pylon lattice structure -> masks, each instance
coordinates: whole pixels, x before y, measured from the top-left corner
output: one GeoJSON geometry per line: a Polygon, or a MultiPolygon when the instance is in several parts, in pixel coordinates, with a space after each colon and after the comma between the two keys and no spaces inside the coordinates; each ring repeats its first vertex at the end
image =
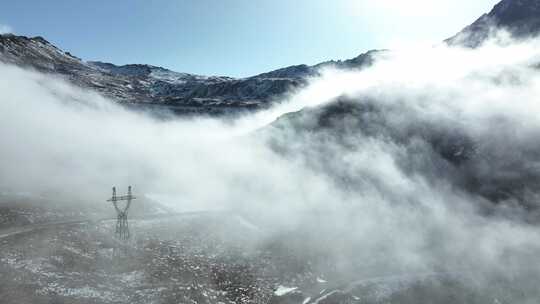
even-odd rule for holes
{"type": "Polygon", "coordinates": [[[137,198],[132,195],[132,188],[130,185],[128,188],[128,194],[123,196],[117,196],[115,187],[112,188],[112,197],[106,201],[112,202],[114,206],[117,213],[117,220],[115,232],[115,235],[117,239],[124,241],[128,240],[130,238],[130,234],[128,222],[128,211],[130,207],[132,200],[137,198]],[[119,202],[121,201],[126,201],[126,205],[120,207],[119,202]]]}

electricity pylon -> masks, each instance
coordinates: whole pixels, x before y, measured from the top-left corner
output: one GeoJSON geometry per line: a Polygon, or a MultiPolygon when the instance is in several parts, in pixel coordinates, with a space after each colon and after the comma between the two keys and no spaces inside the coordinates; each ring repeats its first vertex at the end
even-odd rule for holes
{"type": "Polygon", "coordinates": [[[116,196],[116,189],[114,186],[112,189],[112,197],[106,201],[112,202],[114,206],[117,213],[117,220],[115,234],[116,238],[120,240],[125,241],[130,238],[130,234],[127,216],[132,200],[137,198],[132,195],[132,188],[130,185],[128,188],[128,194],[124,196],[116,196]],[[122,207],[118,205],[118,201],[127,201],[126,205],[122,207]]]}

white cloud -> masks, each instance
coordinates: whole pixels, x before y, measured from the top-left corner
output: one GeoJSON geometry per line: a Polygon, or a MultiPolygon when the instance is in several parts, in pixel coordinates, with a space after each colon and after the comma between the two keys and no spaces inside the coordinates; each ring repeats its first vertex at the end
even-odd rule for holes
{"type": "Polygon", "coordinates": [[[0,25],[0,34],[5,34],[14,32],[13,31],[13,30],[9,25],[1,24],[0,25]]]}

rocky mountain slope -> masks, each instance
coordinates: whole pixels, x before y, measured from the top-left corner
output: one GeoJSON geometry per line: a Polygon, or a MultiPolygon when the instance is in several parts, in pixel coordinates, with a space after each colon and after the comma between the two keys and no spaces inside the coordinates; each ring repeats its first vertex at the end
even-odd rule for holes
{"type": "Polygon", "coordinates": [[[179,113],[201,112],[206,113],[221,113],[233,110],[247,110],[264,108],[288,91],[306,84],[306,78],[317,75],[320,67],[335,66],[342,68],[358,68],[372,63],[373,51],[345,61],[330,61],[313,66],[301,65],[288,67],[251,77],[238,79],[229,77],[205,76],[176,72],[160,67],[141,64],[133,64],[121,66],[102,62],[86,62],[53,45],[41,37],[29,37],[7,34],[0,36],[0,61],[34,69],[43,72],[59,75],[82,87],[96,90],[106,96],[123,103],[139,106],[165,107],[179,113]]]}
{"type": "Polygon", "coordinates": [[[454,36],[445,41],[451,45],[463,45],[471,47],[476,47],[482,44],[492,33],[498,29],[502,29],[506,30],[516,38],[525,38],[538,35],[540,32],[540,0],[503,0],[496,5],[489,13],[483,15],[473,23],[454,36]]]}
{"type": "Polygon", "coordinates": [[[379,141],[392,143],[407,152],[399,156],[399,169],[414,176],[423,176],[427,179],[442,181],[463,192],[482,199],[487,204],[478,208],[486,208],[485,212],[496,213],[497,206],[504,205],[511,201],[526,210],[522,216],[529,221],[536,223],[540,221],[540,207],[534,194],[540,191],[540,173],[529,164],[540,160],[538,154],[526,152],[526,144],[508,140],[504,144],[512,147],[511,151],[500,148],[501,143],[488,137],[472,137],[471,132],[457,125],[455,121],[431,120],[418,113],[413,109],[401,104],[383,105],[375,100],[342,97],[332,103],[291,113],[284,115],[263,131],[270,138],[269,142],[276,152],[292,157],[300,155],[309,160],[308,165],[320,174],[330,174],[336,185],[350,191],[363,188],[357,185],[369,185],[374,188],[384,189],[383,193],[391,193],[391,188],[385,189],[384,183],[377,180],[378,176],[372,179],[365,177],[370,174],[362,169],[353,169],[346,162],[366,149],[361,143],[368,143],[375,146],[379,141]],[[334,155],[338,150],[341,157],[334,157],[330,163],[327,155],[334,155]],[[303,146],[297,146],[294,142],[302,142],[303,146]],[[408,117],[403,122],[399,117],[408,117]],[[422,164],[415,163],[422,158],[422,164]]]}
{"type": "MultiPolygon", "coordinates": [[[[347,153],[358,153],[358,143],[372,143],[378,140],[388,141],[408,151],[405,155],[415,155],[411,158],[400,159],[401,169],[409,174],[425,176],[429,179],[444,180],[457,189],[485,200],[488,213],[495,213],[492,207],[506,204],[510,201],[526,210],[522,217],[536,224],[540,219],[540,206],[534,196],[539,190],[540,174],[528,164],[539,160],[536,146],[526,147],[530,143],[506,140],[503,144],[487,135],[479,136],[460,126],[460,121],[431,120],[424,118],[415,111],[411,101],[393,104],[387,100],[383,101],[362,97],[341,96],[329,103],[283,115],[268,128],[270,143],[276,151],[289,155],[309,153],[310,165],[321,172],[333,172],[336,184],[346,187],[366,183],[365,172],[346,173],[349,167],[346,163],[339,164],[347,153]],[[419,154],[425,155],[426,160],[420,167],[414,163],[419,154]],[[328,155],[335,154],[335,150],[340,151],[340,158],[333,158],[331,164],[327,161],[328,155]],[[308,144],[300,149],[292,143],[299,141],[308,144]]],[[[479,47],[495,29],[506,29],[517,39],[533,37],[540,34],[540,0],[503,0],[488,14],[484,15],[457,35],[447,40],[450,45],[473,47],[479,47]]],[[[494,79],[502,79],[512,74],[508,69],[499,75],[493,74],[494,79]]],[[[375,181],[373,188],[380,188],[379,183],[375,181]]],[[[387,194],[393,189],[386,189],[387,194]]]]}

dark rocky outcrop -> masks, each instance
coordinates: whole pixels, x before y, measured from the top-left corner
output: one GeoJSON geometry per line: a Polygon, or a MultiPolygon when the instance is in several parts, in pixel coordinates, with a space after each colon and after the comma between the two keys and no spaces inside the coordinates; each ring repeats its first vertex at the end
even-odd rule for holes
{"type": "Polygon", "coordinates": [[[483,15],[473,23],[454,36],[445,41],[451,45],[461,45],[469,47],[478,47],[497,30],[506,30],[515,38],[519,39],[528,38],[536,36],[540,33],[540,0],[503,0],[496,5],[489,13],[483,15]]]}

